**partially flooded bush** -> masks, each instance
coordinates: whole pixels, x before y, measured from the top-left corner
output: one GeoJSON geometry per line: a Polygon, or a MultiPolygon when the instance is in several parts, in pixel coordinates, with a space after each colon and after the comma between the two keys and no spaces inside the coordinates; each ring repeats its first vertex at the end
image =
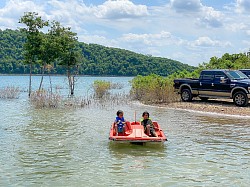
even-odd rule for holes
{"type": "Polygon", "coordinates": [[[87,98],[79,97],[68,97],[66,98],[62,96],[59,92],[53,93],[50,92],[45,90],[39,90],[41,91],[32,92],[31,95],[30,99],[31,103],[35,108],[40,108],[38,109],[45,108],[81,108],[87,106],[89,106],[92,102],[92,100],[87,98]]]}
{"type": "Polygon", "coordinates": [[[18,87],[10,86],[8,86],[2,89],[0,89],[0,98],[7,99],[15,99],[19,98],[20,91],[18,87]]]}
{"type": "Polygon", "coordinates": [[[111,89],[111,82],[107,81],[100,80],[96,80],[95,82],[94,80],[93,86],[92,84],[94,91],[94,93],[95,97],[99,98],[103,98],[104,96],[109,94],[109,90],[111,89]]]}
{"type": "Polygon", "coordinates": [[[64,107],[68,107],[68,108],[72,107],[77,108],[82,108],[86,106],[89,106],[92,102],[92,100],[88,98],[78,97],[69,97],[63,101],[63,103],[64,107]]]}
{"type": "Polygon", "coordinates": [[[72,96],[68,97],[64,97],[60,95],[59,90],[55,93],[43,89],[32,93],[30,99],[32,105],[37,108],[81,108],[89,106],[102,107],[111,106],[121,104],[127,104],[128,97],[129,96],[124,93],[120,93],[112,94],[110,92],[111,89],[119,89],[123,86],[120,84],[112,84],[111,82],[99,80],[95,80],[91,87],[94,91],[92,95],[87,94],[87,96],[83,97],[78,97],[72,96]]]}
{"type": "Polygon", "coordinates": [[[146,76],[138,76],[136,77],[131,81],[132,85],[131,93],[132,98],[148,104],[153,103],[169,103],[174,102],[178,100],[178,97],[176,93],[174,93],[173,83],[171,79],[166,78],[153,74],[152,75],[146,76]]]}
{"type": "Polygon", "coordinates": [[[52,93],[45,90],[39,90],[41,91],[32,92],[30,99],[31,99],[31,103],[37,108],[57,108],[59,107],[62,100],[62,98],[59,93],[52,93]]]}

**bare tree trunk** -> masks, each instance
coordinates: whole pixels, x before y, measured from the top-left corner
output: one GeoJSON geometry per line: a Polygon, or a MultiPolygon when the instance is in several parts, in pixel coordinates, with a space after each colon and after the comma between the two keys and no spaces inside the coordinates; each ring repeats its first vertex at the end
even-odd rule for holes
{"type": "Polygon", "coordinates": [[[30,97],[31,95],[31,91],[32,77],[32,63],[30,63],[30,73],[29,86],[28,96],[30,97]]]}
{"type": "Polygon", "coordinates": [[[74,94],[74,78],[71,74],[70,80],[71,84],[70,86],[71,96],[75,95],[74,94]]]}
{"type": "Polygon", "coordinates": [[[44,63],[42,70],[42,75],[39,87],[39,93],[40,93],[43,81],[45,69],[45,65],[44,63]]]}
{"type": "Polygon", "coordinates": [[[52,82],[50,74],[49,76],[50,86],[50,91],[52,96],[52,82]]]}
{"type": "Polygon", "coordinates": [[[73,86],[74,82],[73,84],[73,79],[70,72],[70,69],[68,69],[67,72],[68,81],[70,93],[70,96],[73,96],[74,94],[74,88],[73,90],[74,87],[73,86]]]}
{"type": "Polygon", "coordinates": [[[72,76],[71,74],[71,96],[75,95],[74,94],[75,82],[75,76],[72,76]]]}

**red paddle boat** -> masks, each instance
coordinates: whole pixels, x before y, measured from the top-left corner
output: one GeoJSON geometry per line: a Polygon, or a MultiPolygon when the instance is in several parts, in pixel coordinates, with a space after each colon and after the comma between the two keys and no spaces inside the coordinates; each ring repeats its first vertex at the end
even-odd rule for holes
{"type": "Polygon", "coordinates": [[[140,124],[140,122],[131,122],[131,123],[127,121],[125,127],[125,132],[116,134],[115,124],[113,123],[111,126],[109,138],[109,140],[120,142],[136,142],[140,143],[149,142],[165,142],[167,139],[164,133],[157,122],[154,121],[153,123],[155,128],[155,131],[158,137],[156,137],[148,136],[148,135],[144,133],[144,129],[143,125],[140,124]]]}

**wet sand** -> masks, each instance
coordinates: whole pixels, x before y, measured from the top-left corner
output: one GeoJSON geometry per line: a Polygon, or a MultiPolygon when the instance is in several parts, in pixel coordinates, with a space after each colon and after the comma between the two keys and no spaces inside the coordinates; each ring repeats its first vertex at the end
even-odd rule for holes
{"type": "Polygon", "coordinates": [[[179,101],[181,102],[176,102],[168,104],[161,104],[160,106],[172,108],[177,109],[181,109],[197,111],[202,112],[208,112],[212,113],[229,115],[242,116],[249,116],[250,118],[250,102],[249,105],[246,107],[239,107],[235,106],[232,100],[228,99],[229,100],[225,99],[221,100],[214,99],[203,102],[205,101],[198,100],[194,100],[191,102],[185,102],[179,101]]]}

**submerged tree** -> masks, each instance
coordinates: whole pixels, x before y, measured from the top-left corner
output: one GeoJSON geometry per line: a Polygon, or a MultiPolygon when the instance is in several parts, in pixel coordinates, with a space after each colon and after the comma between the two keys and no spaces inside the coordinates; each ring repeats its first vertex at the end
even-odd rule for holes
{"type": "MultiPolygon", "coordinates": [[[[51,24],[51,28],[47,31],[49,32],[43,35],[45,36],[43,38],[40,52],[39,57],[41,59],[42,63],[42,76],[39,88],[39,92],[40,91],[42,86],[43,80],[43,76],[46,70],[49,74],[52,68],[53,70],[53,63],[58,59],[59,55],[58,51],[60,50],[59,47],[59,43],[57,38],[59,37],[55,30],[55,24],[54,20],[51,24]]],[[[52,92],[51,78],[49,75],[50,81],[50,90],[52,94],[52,92]]]]}
{"type": "Polygon", "coordinates": [[[59,61],[59,65],[62,65],[66,69],[70,94],[72,97],[74,94],[75,84],[76,80],[75,77],[78,73],[78,67],[79,63],[83,60],[82,52],[80,50],[77,39],[77,34],[73,32],[72,32],[70,27],[62,27],[59,22],[54,22],[52,28],[51,32],[54,33],[54,37],[57,50],[58,59],[59,61]]]}
{"type": "Polygon", "coordinates": [[[48,21],[42,20],[42,18],[37,14],[39,13],[31,12],[25,12],[23,18],[22,16],[18,23],[22,23],[26,25],[26,28],[21,28],[20,30],[26,34],[26,41],[24,45],[24,51],[23,56],[24,54],[25,63],[29,64],[30,70],[29,90],[29,98],[31,94],[31,85],[32,79],[31,81],[32,73],[32,68],[33,64],[35,64],[39,58],[39,54],[41,53],[41,47],[43,36],[41,32],[40,31],[44,26],[48,26],[48,21]]]}

